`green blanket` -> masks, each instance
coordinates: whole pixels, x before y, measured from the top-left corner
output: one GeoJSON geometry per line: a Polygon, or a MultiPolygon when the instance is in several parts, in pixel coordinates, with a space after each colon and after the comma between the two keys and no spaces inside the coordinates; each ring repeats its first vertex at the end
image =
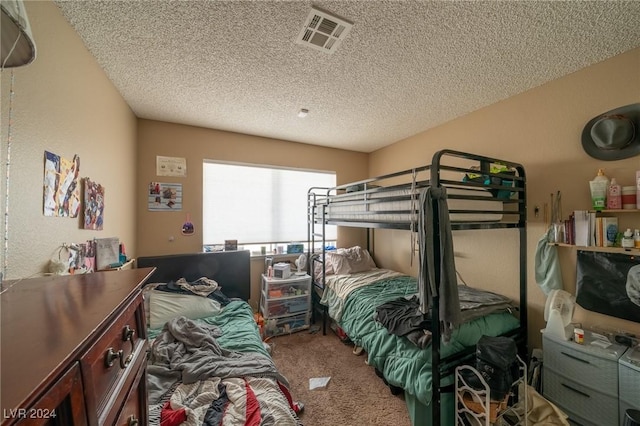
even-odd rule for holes
{"type": "MultiPolygon", "coordinates": [[[[424,349],[420,349],[405,338],[389,334],[387,330],[373,319],[376,307],[391,300],[417,293],[417,286],[415,278],[407,276],[402,276],[378,282],[353,291],[346,300],[340,326],[357,346],[362,346],[368,355],[368,362],[383,374],[389,384],[403,388],[408,393],[415,396],[422,403],[429,404],[431,396],[431,345],[424,349]]],[[[462,325],[454,331],[450,342],[441,344],[440,355],[444,357],[460,351],[466,347],[474,346],[483,334],[494,336],[505,333],[517,327],[519,321],[509,313],[495,313],[462,325]]]]}
{"type": "MultiPolygon", "coordinates": [[[[225,349],[240,352],[256,352],[269,356],[264,346],[254,319],[252,309],[247,302],[237,300],[230,303],[222,309],[222,311],[214,316],[193,320],[196,322],[203,322],[220,327],[222,330],[222,335],[217,340],[218,344],[225,349]]],[[[148,329],[149,340],[155,338],[161,330],[159,329],[148,329]]]]}

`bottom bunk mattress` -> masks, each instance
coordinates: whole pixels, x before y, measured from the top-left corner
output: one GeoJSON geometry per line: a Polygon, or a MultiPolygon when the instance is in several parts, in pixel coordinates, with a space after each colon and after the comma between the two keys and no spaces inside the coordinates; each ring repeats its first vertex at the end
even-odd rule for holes
{"type": "Polygon", "coordinates": [[[241,425],[245,426],[272,425],[297,426],[302,425],[293,408],[293,402],[288,390],[287,380],[279,374],[259,335],[251,307],[244,301],[234,300],[227,304],[214,314],[194,320],[180,315],[171,319],[160,329],[150,329],[151,354],[147,369],[149,396],[149,425],[241,425]]]}
{"type": "MultiPolygon", "coordinates": [[[[381,270],[374,273],[385,276],[380,279],[369,279],[366,272],[359,278],[357,273],[350,277],[336,276],[327,281],[321,303],[327,306],[330,316],[335,319],[354,344],[363,348],[368,357],[368,363],[382,373],[389,384],[403,389],[416,402],[428,405],[431,400],[432,369],[431,362],[431,343],[422,349],[405,337],[392,334],[380,323],[374,320],[376,308],[384,304],[404,297],[409,298],[418,292],[416,278],[397,273],[391,273],[381,270]],[[346,293],[343,285],[347,281],[350,288],[346,293]],[[364,285],[354,284],[364,277],[364,285]]],[[[502,307],[487,315],[485,310],[479,318],[468,314],[470,320],[461,325],[453,331],[449,342],[440,344],[440,353],[441,359],[475,345],[482,335],[498,336],[515,329],[520,325],[518,319],[502,307]]],[[[452,378],[443,378],[443,383],[453,383],[452,378]]]]}

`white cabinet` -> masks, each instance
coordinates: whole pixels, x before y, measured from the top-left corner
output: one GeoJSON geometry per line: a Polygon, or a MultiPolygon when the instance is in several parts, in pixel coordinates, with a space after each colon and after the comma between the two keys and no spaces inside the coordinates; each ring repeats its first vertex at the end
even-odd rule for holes
{"type": "Polygon", "coordinates": [[[590,330],[585,330],[584,344],[578,344],[571,340],[567,341],[553,335],[543,334],[543,395],[567,414],[571,420],[585,426],[619,426],[619,398],[618,361],[628,347],[614,343],[608,345],[598,344],[599,341],[590,330]]]}
{"type": "Polygon", "coordinates": [[[311,303],[311,277],[307,275],[293,275],[285,279],[272,278],[263,274],[261,294],[260,311],[265,321],[264,333],[266,337],[287,334],[308,328],[310,323],[311,303]]]}

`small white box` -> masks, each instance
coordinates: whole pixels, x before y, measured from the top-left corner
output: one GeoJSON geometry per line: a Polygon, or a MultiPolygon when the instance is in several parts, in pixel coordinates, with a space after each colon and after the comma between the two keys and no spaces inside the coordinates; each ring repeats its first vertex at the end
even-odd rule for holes
{"type": "Polygon", "coordinates": [[[278,278],[285,279],[290,277],[291,275],[291,268],[289,263],[279,262],[281,263],[277,263],[273,266],[273,270],[274,278],[278,278]]]}

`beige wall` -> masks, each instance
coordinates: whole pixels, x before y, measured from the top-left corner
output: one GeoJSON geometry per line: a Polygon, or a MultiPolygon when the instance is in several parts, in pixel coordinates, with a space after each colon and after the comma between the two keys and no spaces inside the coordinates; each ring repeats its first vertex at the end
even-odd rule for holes
{"type": "MultiPolygon", "coordinates": [[[[202,177],[203,159],[299,168],[335,171],[338,184],[367,178],[367,154],[309,145],[183,125],[147,120],[138,120],[138,130],[137,213],[138,256],[196,252],[202,250],[202,177]],[[179,212],[148,212],[146,193],[149,183],[158,180],[169,183],[183,183],[183,210],[179,212]],[[157,155],[187,158],[187,177],[156,177],[156,159],[157,155]],[[188,211],[191,215],[191,220],[195,226],[195,234],[183,236],[180,231],[188,211]]],[[[255,258],[252,262],[252,302],[254,306],[259,292],[260,275],[264,266],[264,258],[255,258]]],[[[339,242],[343,245],[363,244],[363,230],[344,230],[339,232],[339,242]]],[[[261,206],[256,206],[257,213],[261,206]]]]}
{"type": "MultiPolygon", "coordinates": [[[[25,2],[37,48],[37,58],[32,64],[14,70],[14,90],[9,192],[9,225],[6,278],[13,279],[27,277],[45,271],[51,258],[62,243],[79,242],[96,237],[119,236],[131,252],[135,254],[135,208],[136,118],[110,81],[51,1],[25,2]],[[45,149],[71,160],[76,153],[80,158],[80,177],[89,177],[106,187],[105,223],[103,231],[87,231],[80,229],[80,219],[49,217],[43,216],[43,178],[45,149]]],[[[1,73],[2,107],[1,137],[2,141],[2,212],[4,213],[6,186],[6,163],[10,96],[11,70],[7,69],[1,73]]]]}
{"type": "MultiPolygon", "coordinates": [[[[52,2],[26,2],[39,54],[34,64],[15,70],[10,184],[8,251],[0,250],[2,263],[7,262],[7,278],[26,277],[43,271],[61,243],[118,235],[132,256],[191,252],[201,250],[201,225],[202,159],[211,159],[337,171],[338,184],[425,164],[437,149],[451,148],[506,158],[523,164],[527,170],[529,190],[528,260],[530,341],[538,345],[545,298],[533,279],[535,245],[545,228],[541,218],[533,217],[533,208],[548,201],[549,193],[562,190],[565,212],[589,207],[588,182],[600,166],[623,184],[630,184],[633,171],[640,169],[640,156],[617,162],[601,162],[586,155],[580,146],[580,134],[585,123],[597,114],[622,105],[640,101],[640,49],[636,49],[520,95],[498,103],[368,155],[289,142],[146,120],[137,119],[52,2]],[[106,187],[105,229],[101,231],[81,231],[78,219],[43,217],[42,208],[43,151],[47,150],[69,158],[78,153],[81,159],[81,177],[90,177],[106,187]],[[144,194],[148,183],[155,180],[155,155],[187,157],[188,178],[163,180],[183,183],[185,194],[184,212],[190,212],[197,234],[185,238],[179,232],[185,214],[152,214],[147,211],[144,194]]],[[[516,242],[510,231],[489,231],[487,239],[470,232],[456,234],[457,267],[470,284],[516,296],[516,242]]],[[[376,260],[383,266],[414,273],[416,268],[410,266],[408,232],[383,230],[376,232],[376,260]]],[[[5,179],[11,70],[1,73],[2,193],[0,199],[0,210],[5,211],[5,179]]],[[[640,333],[640,325],[578,310],[575,319],[589,325],[602,324],[640,333]]],[[[575,251],[562,248],[566,289],[575,290],[575,251]]],[[[364,243],[362,231],[340,231],[338,244],[345,246],[364,243]]],[[[262,259],[255,259],[252,268],[253,295],[257,295],[262,259]]],[[[638,226],[640,217],[624,222],[638,226]]]]}
{"type": "MultiPolygon", "coordinates": [[[[640,48],[631,51],[480,110],[372,153],[370,157],[370,175],[376,175],[428,163],[434,151],[445,148],[472,152],[505,159],[523,164],[528,177],[528,291],[531,344],[540,345],[540,329],[544,328],[543,312],[545,297],[535,281],[533,271],[536,244],[545,230],[543,217],[534,217],[534,206],[542,208],[549,199],[549,194],[561,190],[565,217],[573,210],[588,209],[590,205],[588,181],[594,177],[598,168],[603,167],[609,177],[615,177],[621,185],[632,185],[635,171],[640,169],[640,157],[636,156],[625,160],[605,162],[591,158],[582,149],[580,136],[586,122],[597,115],[614,108],[640,101],[640,48]]],[[[516,232],[503,231],[466,231],[455,235],[456,265],[469,285],[500,291],[517,299],[517,250],[516,232]]],[[[383,230],[376,233],[376,259],[385,266],[415,273],[415,267],[409,267],[409,237],[404,232],[383,230]]],[[[624,329],[640,334],[640,324],[615,319],[578,308],[574,319],[586,325],[599,325],[624,329]]],[[[565,289],[575,293],[575,250],[565,248],[561,250],[565,289]]],[[[624,216],[623,226],[640,227],[640,214],[624,216]]]]}

